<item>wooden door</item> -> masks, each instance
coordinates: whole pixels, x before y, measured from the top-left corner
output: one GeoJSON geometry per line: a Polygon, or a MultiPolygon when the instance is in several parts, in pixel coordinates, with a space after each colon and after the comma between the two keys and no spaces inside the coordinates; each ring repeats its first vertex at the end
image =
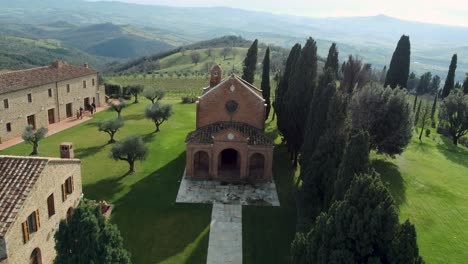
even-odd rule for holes
{"type": "Polygon", "coordinates": [[[49,124],[51,124],[55,123],[55,113],[54,109],[49,109],[48,112],[48,118],[49,124]]]}
{"type": "Polygon", "coordinates": [[[35,116],[36,115],[29,115],[31,116],[27,116],[27,121],[28,125],[30,125],[34,128],[32,129],[36,129],[35,116]]]}
{"type": "Polygon", "coordinates": [[[89,97],[85,98],[84,99],[84,108],[87,112],[89,110],[90,102],[89,97]]]}
{"type": "Polygon", "coordinates": [[[72,117],[73,114],[72,109],[72,103],[68,103],[67,105],[66,103],[66,117],[68,118],[72,117]]]}

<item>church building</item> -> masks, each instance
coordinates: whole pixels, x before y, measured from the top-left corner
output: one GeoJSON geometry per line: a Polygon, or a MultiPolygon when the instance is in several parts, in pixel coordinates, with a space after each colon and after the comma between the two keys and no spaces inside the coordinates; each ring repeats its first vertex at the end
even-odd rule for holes
{"type": "Polygon", "coordinates": [[[222,80],[222,69],[216,64],[211,70],[210,86],[204,89],[196,104],[196,130],[188,134],[186,138],[186,177],[196,179],[210,179],[228,182],[264,182],[272,179],[272,165],[274,144],[273,140],[264,133],[265,123],[266,106],[260,90],[234,74],[222,80]]]}

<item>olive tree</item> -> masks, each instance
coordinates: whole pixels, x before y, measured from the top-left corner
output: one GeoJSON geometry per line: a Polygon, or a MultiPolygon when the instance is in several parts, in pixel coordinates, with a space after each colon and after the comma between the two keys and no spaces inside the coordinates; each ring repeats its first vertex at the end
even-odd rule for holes
{"type": "Polygon", "coordinates": [[[109,109],[114,111],[117,112],[119,118],[121,117],[121,113],[122,109],[126,107],[126,103],[124,99],[120,97],[118,102],[112,101],[108,102],[109,109]]]}
{"type": "Polygon", "coordinates": [[[144,144],[142,137],[139,135],[131,135],[116,143],[112,148],[110,153],[110,157],[115,160],[123,160],[128,162],[129,166],[129,170],[127,174],[132,174],[135,172],[134,165],[135,161],[139,160],[141,161],[145,160],[148,152],[147,148],[144,144]]]}
{"type": "Polygon", "coordinates": [[[134,103],[138,103],[138,94],[139,94],[143,91],[144,87],[141,85],[132,85],[124,87],[130,94],[134,96],[134,103]]]}
{"type": "Polygon", "coordinates": [[[468,95],[464,95],[460,90],[454,90],[443,100],[440,106],[439,118],[442,123],[442,125],[446,127],[449,135],[452,137],[453,144],[457,145],[459,139],[468,133],[468,95]]]}
{"type": "Polygon", "coordinates": [[[111,139],[107,142],[109,143],[115,143],[114,136],[118,131],[120,128],[124,126],[124,121],[120,118],[110,118],[112,119],[108,119],[100,121],[96,123],[97,126],[99,131],[102,131],[108,133],[111,139]]]}
{"type": "Polygon", "coordinates": [[[157,101],[156,103],[148,105],[146,109],[145,110],[145,114],[146,118],[151,119],[154,123],[156,127],[155,132],[159,132],[160,130],[160,125],[169,119],[169,117],[173,114],[172,110],[172,106],[169,104],[161,104],[157,101]]]}
{"type": "Polygon", "coordinates": [[[44,138],[48,131],[47,128],[42,127],[36,130],[33,129],[35,128],[31,125],[27,125],[22,135],[22,139],[33,146],[33,149],[30,155],[38,155],[38,144],[40,140],[44,138]]]}
{"type": "Polygon", "coordinates": [[[143,91],[143,96],[149,100],[154,104],[156,100],[156,102],[160,100],[165,96],[165,92],[162,90],[155,87],[145,87],[143,91]]]}

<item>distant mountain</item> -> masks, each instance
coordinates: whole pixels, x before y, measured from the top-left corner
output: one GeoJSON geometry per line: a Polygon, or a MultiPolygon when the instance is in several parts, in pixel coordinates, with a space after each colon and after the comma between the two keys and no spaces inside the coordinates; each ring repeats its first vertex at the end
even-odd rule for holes
{"type": "Polygon", "coordinates": [[[303,42],[309,35],[318,41],[319,51],[323,57],[331,42],[337,42],[340,50],[340,60],[345,59],[348,54],[358,54],[376,67],[388,65],[393,51],[400,36],[405,33],[410,36],[412,47],[412,70],[419,74],[430,70],[444,78],[446,74],[452,53],[459,52],[459,60],[457,74],[458,79],[464,76],[464,72],[468,72],[468,55],[463,48],[468,42],[468,28],[430,24],[401,20],[382,15],[366,17],[320,18],[296,17],[221,7],[209,8],[195,8],[140,5],[116,2],[90,2],[79,0],[44,0],[40,1],[18,0],[0,0],[0,21],[19,23],[45,24],[54,21],[65,21],[74,25],[86,25],[108,23],[129,25],[136,28],[158,28],[160,33],[150,33],[151,37],[145,36],[144,38],[161,41],[173,46],[184,45],[205,39],[213,38],[225,35],[238,35],[251,39],[256,38],[265,43],[273,43],[289,48],[296,42],[303,42]],[[162,39],[167,36],[174,41],[170,42],[162,39]]]}
{"type": "Polygon", "coordinates": [[[35,39],[5,36],[0,36],[0,69],[23,69],[38,66],[42,66],[50,64],[53,60],[62,60],[71,64],[80,65],[87,63],[93,68],[98,69],[102,69],[104,65],[111,62],[109,58],[93,56],[74,48],[70,48],[62,45],[61,41],[53,40],[35,39]]]}

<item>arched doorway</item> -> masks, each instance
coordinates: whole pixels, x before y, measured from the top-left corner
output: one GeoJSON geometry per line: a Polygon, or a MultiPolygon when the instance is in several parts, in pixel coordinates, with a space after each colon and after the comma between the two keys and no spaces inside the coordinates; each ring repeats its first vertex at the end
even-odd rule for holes
{"type": "Polygon", "coordinates": [[[259,153],[255,153],[250,157],[249,164],[249,174],[251,178],[262,178],[264,177],[264,173],[265,159],[263,155],[259,153]]]}
{"type": "Polygon", "coordinates": [[[219,172],[218,175],[222,177],[229,178],[240,178],[240,156],[238,152],[234,149],[229,148],[222,151],[219,156],[218,163],[219,172]]]}
{"type": "Polygon", "coordinates": [[[209,156],[207,152],[203,151],[199,151],[195,153],[194,158],[194,176],[197,177],[207,177],[209,173],[209,164],[210,166],[209,156]]]}
{"type": "Polygon", "coordinates": [[[30,262],[28,263],[33,264],[40,264],[42,263],[41,252],[39,248],[35,248],[31,254],[30,258],[30,262]]]}

